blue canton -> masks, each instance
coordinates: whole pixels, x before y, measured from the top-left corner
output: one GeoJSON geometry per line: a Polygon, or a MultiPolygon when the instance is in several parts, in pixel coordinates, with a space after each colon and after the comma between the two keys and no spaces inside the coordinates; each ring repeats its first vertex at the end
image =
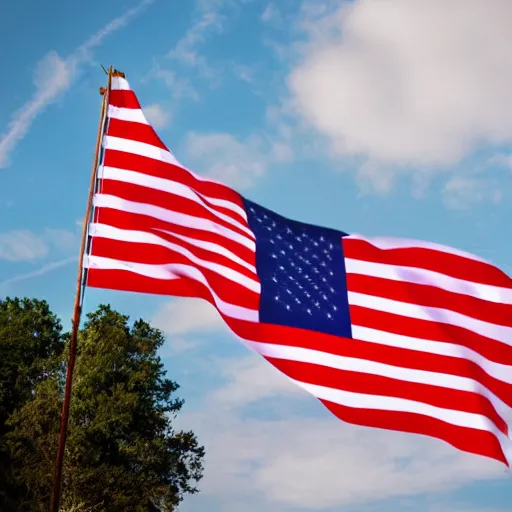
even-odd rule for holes
{"type": "Polygon", "coordinates": [[[262,286],[260,304],[260,322],[306,329],[351,338],[351,329],[346,281],[346,274],[342,243],[342,238],[346,233],[303,223],[287,219],[250,201],[244,199],[249,226],[256,236],[256,263],[258,275],[262,286]]]}

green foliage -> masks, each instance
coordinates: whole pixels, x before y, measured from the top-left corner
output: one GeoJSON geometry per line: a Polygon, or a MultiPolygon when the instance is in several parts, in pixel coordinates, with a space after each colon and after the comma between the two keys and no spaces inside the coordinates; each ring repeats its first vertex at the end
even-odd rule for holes
{"type": "MultiPolygon", "coordinates": [[[[79,337],[67,447],[64,462],[62,508],[68,511],[174,511],[186,493],[197,493],[195,485],[202,475],[204,450],[192,432],[174,431],[172,421],[182,408],[183,401],[175,397],[178,385],[165,377],[165,372],[157,353],[164,340],[160,332],[141,319],[130,326],[128,318],[103,305],[89,315],[79,337]]],[[[54,353],[37,361],[41,368],[59,368],[58,372],[45,370],[34,378],[29,396],[10,412],[7,423],[9,431],[4,436],[11,461],[10,476],[24,492],[23,498],[19,492],[14,501],[28,511],[47,510],[52,481],[62,397],[63,365],[56,364],[54,353]]],[[[0,316],[0,344],[4,327],[0,316]]],[[[4,504],[5,510],[20,510],[20,508],[9,508],[4,504]]]]}
{"type": "Polygon", "coordinates": [[[15,411],[33,399],[37,386],[54,377],[57,373],[63,346],[61,338],[62,326],[45,301],[24,299],[7,299],[0,301],[0,510],[22,510],[14,507],[25,499],[26,489],[14,476],[13,461],[6,440],[11,430],[8,420],[15,411]]]}

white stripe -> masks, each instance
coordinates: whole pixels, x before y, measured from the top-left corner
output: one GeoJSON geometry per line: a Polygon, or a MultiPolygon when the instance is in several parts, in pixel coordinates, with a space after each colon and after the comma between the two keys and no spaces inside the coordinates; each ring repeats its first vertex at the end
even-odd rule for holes
{"type": "Polygon", "coordinates": [[[508,345],[512,346],[512,328],[501,326],[486,322],[481,321],[465,315],[444,309],[416,305],[364,294],[348,291],[348,301],[351,306],[359,306],[380,311],[417,319],[424,320],[456,326],[472,331],[478,334],[504,343],[508,345]]]}
{"type": "Polygon", "coordinates": [[[222,213],[206,204],[200,195],[191,188],[187,186],[169,179],[164,179],[147,175],[132,171],[104,166],[102,174],[102,179],[109,179],[137,185],[153,189],[180,196],[189,199],[207,210],[218,218],[238,228],[246,233],[250,238],[255,239],[255,236],[248,226],[222,213]]]}
{"type": "MultiPolygon", "coordinates": [[[[324,352],[298,347],[252,342],[251,347],[262,356],[319,365],[339,370],[375,375],[406,382],[422,384],[473,393],[487,398],[492,404],[499,415],[512,430],[512,409],[497,396],[484,386],[475,380],[464,377],[447,374],[394,366],[374,361],[331,354],[324,352]]],[[[343,382],[340,376],[340,387],[343,387],[343,382]]]]}
{"type": "Polygon", "coordinates": [[[407,248],[412,248],[427,249],[455,255],[474,260],[494,266],[489,262],[473,254],[440,244],[434,243],[411,239],[388,237],[364,237],[357,234],[353,234],[343,238],[347,240],[361,240],[367,242],[380,249],[387,250],[407,248]]]}
{"type": "MultiPolygon", "coordinates": [[[[202,194],[198,192],[192,187],[190,187],[195,193],[209,202],[214,205],[224,209],[230,210],[235,213],[239,215],[246,224],[247,221],[247,215],[245,211],[242,207],[235,203],[227,200],[216,198],[202,194]]],[[[103,178],[104,168],[107,169],[108,167],[99,166],[98,175],[99,179],[103,178]]],[[[145,176],[147,175],[133,171],[124,171],[127,172],[131,172],[145,176]]],[[[195,178],[192,172],[183,168],[184,171],[189,173],[195,178]]],[[[114,167],[109,169],[115,169],[114,167]]],[[[162,179],[160,178],[154,178],[157,179],[162,179]]],[[[166,181],[171,181],[169,180],[163,180],[166,181]]]]}
{"type": "Polygon", "coordinates": [[[252,264],[244,260],[231,251],[230,251],[224,247],[214,243],[185,236],[169,231],[157,228],[154,230],[170,235],[202,249],[227,257],[227,258],[252,272],[257,275],[256,267],[252,264]]]}
{"type": "Polygon", "coordinates": [[[94,207],[101,207],[110,208],[130,213],[145,215],[161,220],[165,222],[189,228],[197,229],[213,233],[224,237],[245,247],[254,252],[255,250],[255,242],[236,232],[209,220],[143,203],[134,202],[122,199],[115,196],[99,193],[94,196],[94,207]]]}
{"type": "Polygon", "coordinates": [[[170,280],[185,277],[200,282],[208,288],[217,307],[223,314],[231,318],[253,322],[259,322],[259,317],[258,310],[250,309],[228,303],[219,298],[215,293],[203,274],[196,268],[191,266],[179,264],[157,265],[151,265],[121,261],[103,257],[90,255],[86,255],[84,259],[84,267],[93,269],[110,270],[126,270],[146,277],[163,280],[170,280]]]}
{"type": "Polygon", "coordinates": [[[117,76],[113,76],[111,82],[111,90],[131,90],[130,86],[127,80],[124,78],[117,76]]]}
{"type": "Polygon", "coordinates": [[[130,153],[168,163],[175,165],[189,172],[192,176],[201,181],[207,183],[213,183],[221,186],[226,189],[229,188],[221,182],[203,177],[195,173],[181,164],[169,150],[160,148],[152,145],[132,140],[105,135],[103,138],[103,145],[106,149],[110,149],[130,153]]]}
{"type": "Polygon", "coordinates": [[[497,439],[501,446],[508,464],[512,464],[512,441],[495,427],[489,419],[482,415],[445,409],[405,399],[355,393],[331,389],[331,388],[304,383],[290,378],[290,380],[317,398],[355,409],[364,409],[412,413],[432,417],[453,425],[491,432],[497,439]]]}
{"type": "Polygon", "coordinates": [[[477,352],[461,345],[405,336],[378,330],[356,325],[352,325],[352,335],[354,339],[387,346],[422,352],[456,358],[473,362],[489,375],[505,383],[512,384],[512,371],[509,365],[501,364],[487,359],[477,352]]]}
{"type": "Polygon", "coordinates": [[[169,150],[165,149],[142,142],[105,135],[103,138],[103,145],[105,149],[115,150],[133,154],[153,159],[159,161],[178,166],[183,167],[169,150]]]}
{"type": "Polygon", "coordinates": [[[142,231],[120,229],[109,225],[92,223],[89,228],[89,234],[93,237],[100,237],[125,242],[150,244],[162,246],[181,254],[187,258],[193,263],[199,266],[209,270],[258,294],[261,292],[261,286],[259,282],[244,275],[228,267],[200,258],[190,251],[180,245],[164,240],[155,234],[142,231]]]}
{"type": "Polygon", "coordinates": [[[405,282],[436,287],[444,290],[477,298],[483,300],[498,303],[512,304],[512,289],[508,289],[459,279],[441,273],[414,267],[409,267],[392,265],[381,263],[369,262],[361,260],[346,258],[345,260],[347,272],[351,274],[357,274],[374,277],[388,279],[400,282],[405,282]]]}
{"type": "Polygon", "coordinates": [[[110,118],[119,120],[123,121],[134,122],[143,124],[147,125],[149,124],[142,110],[138,109],[133,109],[113,106],[109,104],[107,116],[110,118]]]}
{"type": "Polygon", "coordinates": [[[324,400],[344,406],[359,409],[378,410],[418,414],[435,418],[455,426],[470,428],[493,433],[500,441],[510,445],[510,441],[494,425],[486,416],[478,414],[446,409],[401,398],[356,393],[305,383],[292,379],[295,383],[318,398],[324,400]]]}

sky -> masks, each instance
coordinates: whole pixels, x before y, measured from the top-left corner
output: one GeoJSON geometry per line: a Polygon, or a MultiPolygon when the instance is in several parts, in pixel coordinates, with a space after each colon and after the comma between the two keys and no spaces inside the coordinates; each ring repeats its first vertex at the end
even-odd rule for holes
{"type": "MultiPolygon", "coordinates": [[[[74,296],[81,225],[85,210],[101,101],[98,88],[106,83],[101,65],[124,71],[147,115],[166,144],[187,167],[230,184],[247,197],[288,217],[364,235],[405,237],[443,243],[489,259],[512,276],[512,30],[512,2],[506,0],[155,0],[65,1],[41,2],[18,0],[0,6],[0,148],[0,295],[44,298],[69,328],[74,296]]],[[[181,385],[180,395],[187,401],[176,427],[195,430],[207,450],[205,475],[198,495],[185,498],[181,512],[506,512],[512,502],[512,478],[499,464],[460,452],[440,441],[424,437],[345,425],[233,338],[208,304],[196,301],[87,289],[84,308],[88,312],[105,302],[134,319],[142,317],[163,330],[168,338],[160,354],[170,377],[181,385]]]]}

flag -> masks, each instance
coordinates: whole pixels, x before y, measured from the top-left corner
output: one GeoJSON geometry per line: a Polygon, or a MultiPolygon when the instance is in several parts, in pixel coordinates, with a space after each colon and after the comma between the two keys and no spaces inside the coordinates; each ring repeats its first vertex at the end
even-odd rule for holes
{"type": "Polygon", "coordinates": [[[202,298],[213,304],[228,326],[247,345],[303,389],[318,398],[335,416],[348,423],[426,435],[443,440],[461,450],[495,459],[509,466],[512,462],[512,279],[493,265],[473,255],[434,243],[392,238],[370,238],[290,220],[241,196],[229,187],[191,172],[168,150],[148,122],[126,79],[114,76],[108,100],[107,121],[89,234],[91,244],[85,260],[88,286],[145,293],[202,298]]]}

